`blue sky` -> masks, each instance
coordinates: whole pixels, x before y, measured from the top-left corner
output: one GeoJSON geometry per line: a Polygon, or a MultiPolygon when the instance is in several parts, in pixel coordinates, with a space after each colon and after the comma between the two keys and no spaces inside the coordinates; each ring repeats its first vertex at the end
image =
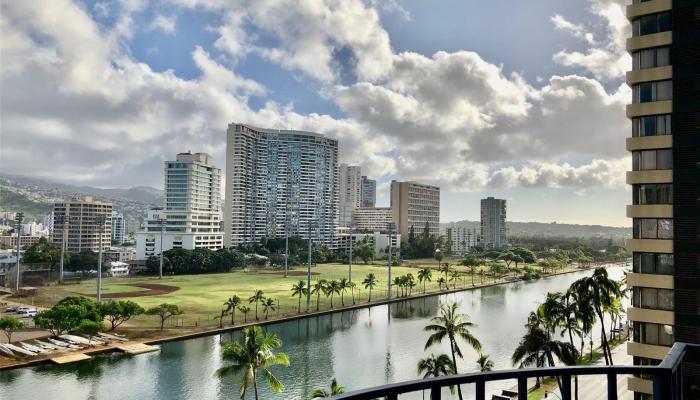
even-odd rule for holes
{"type": "Polygon", "coordinates": [[[112,1],[40,0],[35,4],[3,3],[2,86],[2,162],[5,172],[104,187],[161,186],[162,162],[181,150],[209,151],[223,169],[225,161],[225,127],[230,122],[317,131],[339,139],[341,161],[362,165],[363,173],[379,180],[379,205],[388,204],[387,189],[391,178],[437,183],[442,189],[442,221],[478,219],[479,198],[492,195],[509,199],[509,220],[630,225],[623,212],[630,196],[623,179],[628,160],[623,143],[630,130],[623,111],[630,91],[622,82],[629,61],[623,46],[628,27],[622,15],[624,0],[532,1],[319,0],[258,2],[250,0],[116,0],[112,1]],[[28,167],[21,162],[30,156],[37,161],[28,167]]]}

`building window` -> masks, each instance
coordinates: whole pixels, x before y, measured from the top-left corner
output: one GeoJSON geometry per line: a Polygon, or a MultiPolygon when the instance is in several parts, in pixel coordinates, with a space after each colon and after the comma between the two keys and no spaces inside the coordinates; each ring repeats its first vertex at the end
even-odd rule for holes
{"type": "Polygon", "coordinates": [[[643,16],[633,21],[633,36],[635,37],[657,33],[671,30],[671,16],[670,11],[656,14],[643,16]]]}
{"type": "Polygon", "coordinates": [[[672,275],[674,267],[673,254],[653,253],[643,253],[635,252],[633,255],[633,273],[653,274],[672,275]]]}
{"type": "Polygon", "coordinates": [[[633,218],[633,238],[638,239],[673,239],[673,220],[666,218],[633,218]]]}
{"type": "Polygon", "coordinates": [[[673,290],[669,289],[663,289],[640,287],[634,287],[633,292],[632,301],[633,307],[640,308],[662,310],[670,311],[674,309],[674,297],[673,290]]]}
{"type": "Polygon", "coordinates": [[[639,70],[658,67],[666,66],[670,65],[670,47],[657,47],[659,48],[645,49],[633,53],[633,70],[639,70]]]}
{"type": "Polygon", "coordinates": [[[671,135],[671,114],[663,114],[659,115],[646,116],[632,119],[632,136],[635,137],[656,136],[661,135],[671,135]]]}
{"type": "Polygon", "coordinates": [[[638,184],[633,186],[633,204],[636,205],[659,204],[673,204],[673,184],[638,184]]]}
{"type": "Polygon", "coordinates": [[[663,80],[665,81],[644,82],[639,84],[633,85],[633,103],[642,103],[659,101],[672,100],[672,80],[663,80]]]}
{"type": "Polygon", "coordinates": [[[666,170],[673,169],[673,154],[671,149],[659,149],[655,150],[632,151],[633,165],[632,167],[633,171],[652,170],[666,170]]]}

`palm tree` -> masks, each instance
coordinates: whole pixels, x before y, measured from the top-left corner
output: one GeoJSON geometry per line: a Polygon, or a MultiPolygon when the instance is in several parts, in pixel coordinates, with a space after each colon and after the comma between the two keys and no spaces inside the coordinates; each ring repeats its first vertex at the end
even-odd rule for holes
{"type": "Polygon", "coordinates": [[[320,297],[321,293],[324,293],[325,291],[327,281],[325,279],[321,279],[313,284],[311,290],[311,294],[316,294],[317,298],[316,305],[316,310],[319,311],[319,307],[320,297]]]}
{"type": "Polygon", "coordinates": [[[344,294],[350,287],[349,285],[350,281],[346,278],[341,278],[338,284],[341,298],[341,306],[345,307],[344,306],[344,294]]]}
{"type": "Polygon", "coordinates": [[[339,294],[340,292],[340,285],[338,281],[336,280],[332,280],[326,285],[325,290],[325,294],[330,297],[330,304],[331,310],[333,307],[333,298],[334,294],[339,294]]]}
{"type": "Polygon", "coordinates": [[[449,280],[453,282],[453,289],[456,289],[456,284],[460,276],[460,275],[459,271],[453,269],[450,273],[450,277],[449,280]]]}
{"type": "Polygon", "coordinates": [[[312,399],[325,398],[345,393],[345,388],[337,382],[336,378],[334,377],[331,382],[330,389],[329,391],[322,389],[316,389],[310,393],[310,398],[312,399]]]}
{"type": "Polygon", "coordinates": [[[579,279],[571,285],[574,291],[579,292],[580,296],[587,298],[592,304],[601,325],[601,345],[605,357],[606,365],[613,365],[611,351],[605,330],[604,323],[604,309],[611,307],[615,299],[620,299],[623,295],[619,284],[609,278],[605,268],[596,268],[592,276],[579,279]]]}
{"type": "Polygon", "coordinates": [[[377,284],[378,282],[376,277],[373,273],[369,273],[365,278],[362,283],[364,284],[365,289],[369,289],[368,303],[369,302],[371,302],[371,298],[372,290],[377,284]]]}
{"type": "Polygon", "coordinates": [[[233,362],[228,366],[220,368],[217,372],[219,377],[236,374],[244,371],[240,393],[240,399],[245,398],[248,389],[252,384],[254,391],[254,398],[258,400],[257,376],[261,374],[272,390],[276,393],[282,392],[284,387],[268,368],[275,365],[289,366],[289,358],[283,353],[277,353],[273,351],[282,345],[281,340],[273,333],[266,333],[258,326],[253,326],[243,329],[243,336],[240,342],[225,344],[223,350],[223,360],[233,362]]]}
{"type": "Polygon", "coordinates": [[[259,321],[258,314],[258,303],[262,301],[264,298],[264,292],[261,290],[256,290],[253,296],[252,296],[248,299],[249,303],[250,304],[254,302],[255,304],[255,319],[259,321]]]}
{"type": "Polygon", "coordinates": [[[423,293],[427,292],[426,291],[426,282],[431,281],[432,274],[430,269],[428,268],[423,268],[419,270],[417,274],[419,282],[423,283],[423,293]]]}
{"type": "Polygon", "coordinates": [[[409,297],[412,293],[413,288],[417,285],[416,284],[413,275],[410,273],[409,272],[406,276],[406,287],[408,291],[408,293],[409,297]]]}
{"type": "Polygon", "coordinates": [[[444,257],[444,255],[440,249],[437,249],[434,256],[438,263],[438,269],[440,269],[440,264],[444,257]]]}
{"type": "Polygon", "coordinates": [[[239,296],[235,295],[234,295],[228,299],[224,304],[227,308],[226,307],[226,312],[231,314],[231,325],[234,325],[235,319],[235,311],[237,307],[241,304],[241,300],[239,296]]]}
{"type": "Polygon", "coordinates": [[[222,309],[219,316],[215,316],[214,319],[219,319],[219,328],[223,328],[223,319],[226,314],[227,314],[227,310],[226,308],[222,308],[222,309]]]}
{"type": "Polygon", "coordinates": [[[441,291],[444,284],[446,288],[447,287],[447,283],[444,277],[439,277],[437,281],[437,282],[439,286],[439,288],[441,291]]]}
{"type": "MultiPolygon", "coordinates": [[[[419,360],[417,367],[418,375],[423,374],[423,379],[442,376],[451,375],[457,373],[454,365],[447,354],[441,354],[437,356],[430,354],[431,355],[427,358],[419,360]]],[[[451,393],[454,394],[454,386],[450,386],[451,393]]]]}
{"type": "Polygon", "coordinates": [[[301,300],[303,296],[307,295],[308,291],[306,287],[306,282],[303,280],[299,280],[295,285],[294,283],[291,290],[292,292],[292,296],[294,297],[298,297],[298,313],[302,312],[301,311],[301,300]]]}
{"type": "Polygon", "coordinates": [[[356,303],[355,304],[354,290],[355,290],[357,286],[355,282],[350,281],[348,284],[348,288],[350,289],[352,298],[352,304],[355,305],[356,303]]]}
{"type": "MultiPolygon", "coordinates": [[[[447,338],[449,342],[452,356],[452,362],[455,367],[455,371],[457,371],[456,355],[463,359],[463,354],[457,342],[457,338],[461,338],[476,351],[481,351],[481,345],[478,339],[470,332],[469,329],[477,326],[469,320],[469,316],[458,312],[458,304],[454,302],[449,305],[442,304],[440,308],[440,315],[431,319],[431,323],[424,328],[425,331],[432,332],[425,345],[425,349],[437,343],[441,343],[443,339],[447,338]]],[[[460,400],[462,399],[461,389],[458,384],[458,393],[460,400]]]]}
{"type": "Polygon", "coordinates": [[[471,282],[472,286],[476,286],[474,284],[474,275],[476,268],[476,267],[480,265],[480,260],[475,257],[470,255],[470,256],[466,257],[462,262],[462,266],[463,265],[469,268],[471,276],[471,282]]]}
{"type": "Polygon", "coordinates": [[[265,319],[268,319],[269,312],[272,311],[274,312],[276,310],[275,305],[275,301],[271,298],[266,298],[262,300],[263,310],[265,314],[265,319]]]}
{"type": "Polygon", "coordinates": [[[480,372],[485,372],[492,371],[494,366],[494,362],[492,361],[488,355],[483,354],[479,354],[479,357],[476,362],[480,372]]]}
{"type": "Polygon", "coordinates": [[[250,312],[251,308],[247,306],[243,305],[241,306],[239,306],[239,311],[241,311],[244,315],[244,323],[247,323],[247,313],[250,312]]]}
{"type": "Polygon", "coordinates": [[[399,289],[402,285],[402,277],[396,276],[394,279],[393,284],[396,288],[396,297],[399,297],[399,289]]]}

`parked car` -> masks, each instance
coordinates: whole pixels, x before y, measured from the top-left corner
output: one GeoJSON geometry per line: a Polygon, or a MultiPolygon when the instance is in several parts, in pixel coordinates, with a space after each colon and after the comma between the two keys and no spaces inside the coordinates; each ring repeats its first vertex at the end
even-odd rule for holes
{"type": "Polygon", "coordinates": [[[37,315],[37,311],[36,309],[26,308],[17,312],[17,313],[21,318],[28,317],[33,317],[37,315]]]}
{"type": "Polygon", "coordinates": [[[17,312],[20,307],[18,306],[12,306],[14,307],[9,307],[6,309],[5,310],[6,313],[13,313],[17,312]]]}

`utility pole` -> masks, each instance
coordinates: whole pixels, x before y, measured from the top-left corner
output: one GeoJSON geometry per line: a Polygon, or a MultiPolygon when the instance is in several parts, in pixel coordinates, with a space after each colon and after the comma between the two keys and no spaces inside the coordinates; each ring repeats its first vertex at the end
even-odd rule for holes
{"type": "Polygon", "coordinates": [[[311,299],[310,295],[311,289],[311,274],[312,252],[312,224],[313,223],[309,222],[308,229],[308,255],[307,278],[307,297],[306,301],[307,305],[307,314],[310,310],[311,306],[311,299]]]}
{"type": "Polygon", "coordinates": [[[16,279],[16,295],[19,296],[20,294],[20,280],[21,276],[20,271],[20,242],[21,224],[24,218],[24,212],[18,212],[15,217],[17,238],[17,253],[16,266],[17,270],[16,279]]]}
{"type": "Polygon", "coordinates": [[[61,249],[59,267],[59,283],[63,285],[64,273],[64,263],[66,243],[66,224],[67,214],[70,207],[66,207],[66,211],[64,215],[54,217],[54,226],[60,224],[62,227],[62,234],[61,249]]]}
{"type": "Polygon", "coordinates": [[[164,252],[163,247],[163,239],[166,222],[166,219],[162,217],[159,217],[158,221],[160,222],[160,250],[159,271],[159,279],[162,279],[163,275],[164,252]]]}
{"type": "Polygon", "coordinates": [[[106,222],[106,215],[98,215],[95,219],[96,224],[98,225],[99,233],[99,244],[98,257],[97,280],[96,299],[98,303],[101,301],[102,275],[102,255],[103,251],[102,247],[102,243],[104,226],[106,222]]]}
{"type": "Polygon", "coordinates": [[[392,234],[394,227],[394,223],[388,223],[388,243],[389,241],[388,250],[388,288],[387,299],[391,299],[392,282],[391,278],[392,260],[392,234]]]}

